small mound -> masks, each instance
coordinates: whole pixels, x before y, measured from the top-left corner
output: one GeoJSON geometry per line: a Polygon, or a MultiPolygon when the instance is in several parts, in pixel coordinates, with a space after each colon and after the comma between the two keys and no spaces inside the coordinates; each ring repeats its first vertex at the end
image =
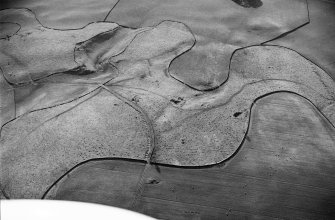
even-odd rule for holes
{"type": "Polygon", "coordinates": [[[247,8],[251,8],[249,7],[256,8],[261,7],[263,4],[261,0],[232,0],[232,1],[241,6],[247,8]]]}

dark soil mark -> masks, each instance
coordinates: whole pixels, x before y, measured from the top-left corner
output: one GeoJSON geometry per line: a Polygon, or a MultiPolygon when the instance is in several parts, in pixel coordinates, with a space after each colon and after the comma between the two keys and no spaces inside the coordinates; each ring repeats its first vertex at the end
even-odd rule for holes
{"type": "Polygon", "coordinates": [[[170,101],[177,105],[178,104],[184,100],[182,97],[178,97],[177,99],[172,98],[174,99],[170,99],[170,101]]]}
{"type": "Polygon", "coordinates": [[[237,117],[243,113],[241,112],[236,112],[232,115],[235,117],[237,117]]]}
{"type": "Polygon", "coordinates": [[[241,6],[247,8],[251,8],[249,7],[256,8],[261,7],[263,4],[261,0],[232,0],[232,1],[241,6]]]}
{"type": "Polygon", "coordinates": [[[160,181],[153,178],[148,178],[146,182],[146,184],[159,184],[160,182],[160,181]]]}

